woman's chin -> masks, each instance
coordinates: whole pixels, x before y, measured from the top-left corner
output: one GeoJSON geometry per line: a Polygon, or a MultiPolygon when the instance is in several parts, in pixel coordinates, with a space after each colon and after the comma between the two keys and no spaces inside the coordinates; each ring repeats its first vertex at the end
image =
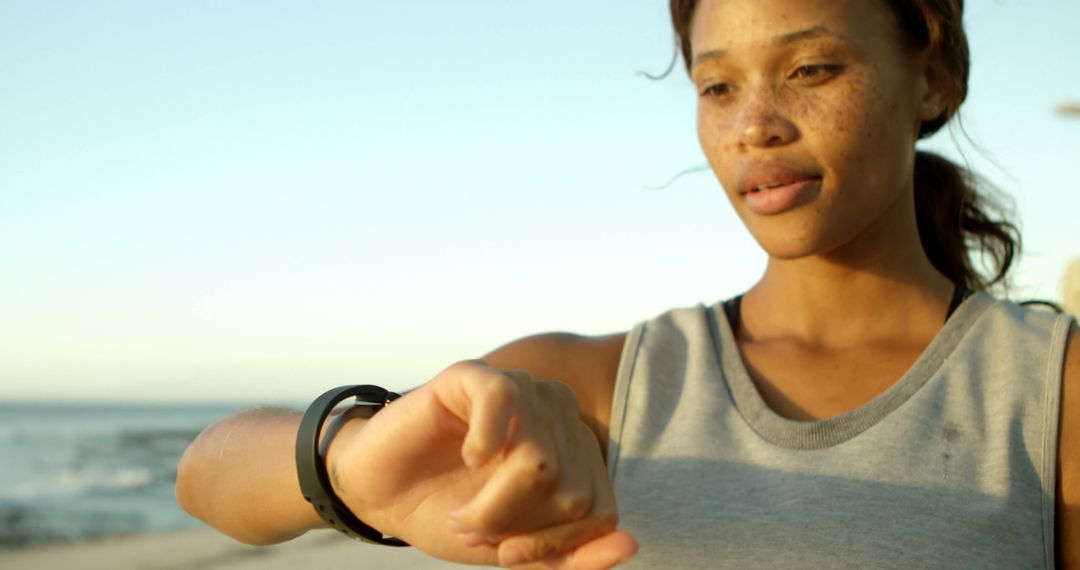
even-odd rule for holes
{"type": "Polygon", "coordinates": [[[751,233],[759,245],[771,259],[784,260],[792,260],[805,258],[825,253],[834,247],[833,243],[820,233],[808,229],[796,230],[792,228],[784,231],[768,231],[751,229],[751,233]]]}

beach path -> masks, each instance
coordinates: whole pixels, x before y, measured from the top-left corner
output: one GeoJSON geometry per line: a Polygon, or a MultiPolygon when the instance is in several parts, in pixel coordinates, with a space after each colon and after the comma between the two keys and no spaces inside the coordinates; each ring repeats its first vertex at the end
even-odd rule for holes
{"type": "Polygon", "coordinates": [[[411,548],[395,548],[364,544],[329,531],[315,531],[287,543],[266,547],[252,547],[234,541],[212,530],[199,529],[193,530],[32,548],[10,551],[0,551],[0,568],[7,570],[37,570],[57,568],[76,568],[80,570],[251,570],[360,569],[452,570],[478,567],[453,564],[433,559],[411,548]]]}

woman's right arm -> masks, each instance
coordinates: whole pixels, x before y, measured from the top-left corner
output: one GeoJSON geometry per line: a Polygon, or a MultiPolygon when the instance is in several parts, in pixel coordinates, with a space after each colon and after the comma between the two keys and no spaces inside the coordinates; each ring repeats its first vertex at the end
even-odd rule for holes
{"type": "Polygon", "coordinates": [[[226,418],[205,429],[188,448],[179,464],[176,489],[177,500],[185,511],[220,531],[242,542],[255,545],[266,545],[290,540],[312,529],[325,526],[301,494],[295,468],[295,442],[301,414],[287,410],[268,408],[247,411],[226,418]]]}
{"type": "MultiPolygon", "coordinates": [[[[359,518],[377,530],[403,539],[431,555],[458,562],[518,566],[511,554],[518,550],[527,561],[546,559],[553,568],[608,568],[636,553],[634,538],[615,530],[617,512],[587,391],[583,402],[578,389],[588,380],[602,386],[609,375],[579,362],[584,356],[551,344],[590,346],[554,336],[516,342],[488,356],[499,369],[520,362],[540,370],[553,364],[575,362],[565,382],[535,379],[523,370],[499,370],[482,361],[466,361],[447,368],[430,382],[400,398],[367,421],[346,416],[327,448],[327,464],[336,493],[359,518]]],[[[257,411],[228,418],[201,435],[185,456],[178,481],[178,496],[189,512],[239,540],[259,544],[285,540],[321,525],[299,491],[292,454],[299,414],[257,411]]]]}

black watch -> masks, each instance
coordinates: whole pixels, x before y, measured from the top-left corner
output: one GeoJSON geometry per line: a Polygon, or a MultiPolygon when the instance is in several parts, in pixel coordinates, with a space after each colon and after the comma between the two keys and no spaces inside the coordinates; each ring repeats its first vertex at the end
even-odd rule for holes
{"type": "Polygon", "coordinates": [[[410,546],[402,540],[384,535],[357,518],[333,491],[325,463],[319,452],[319,440],[323,424],[336,405],[350,397],[355,397],[357,406],[373,407],[376,413],[401,395],[380,387],[371,385],[350,385],[329,390],[317,398],[309,407],[302,418],[296,441],[296,464],[300,487],[304,498],[313,505],[318,515],[331,527],[352,538],[365,542],[393,546],[410,546]]]}

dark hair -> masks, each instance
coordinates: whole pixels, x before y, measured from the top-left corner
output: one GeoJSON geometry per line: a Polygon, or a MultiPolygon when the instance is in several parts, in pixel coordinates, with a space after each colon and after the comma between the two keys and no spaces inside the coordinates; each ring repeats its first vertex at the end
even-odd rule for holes
{"type": "MultiPolygon", "coordinates": [[[[1017,226],[1006,218],[1004,209],[985,192],[979,192],[979,186],[986,186],[970,171],[936,154],[919,151],[916,156],[914,172],[915,200],[918,229],[923,248],[934,267],[957,285],[972,290],[982,290],[1004,281],[1010,268],[1020,252],[1020,235],[1017,226]],[[973,253],[988,270],[985,275],[973,264],[973,253]]],[[[944,111],[938,118],[922,123],[920,138],[935,133],[953,117],[966,97],[970,62],[968,45],[962,22],[963,0],[882,0],[894,13],[905,38],[913,48],[929,48],[940,55],[947,71],[951,84],[944,111]]],[[[698,0],[670,0],[671,15],[677,42],[688,72],[693,59],[689,33],[698,0]]]]}

